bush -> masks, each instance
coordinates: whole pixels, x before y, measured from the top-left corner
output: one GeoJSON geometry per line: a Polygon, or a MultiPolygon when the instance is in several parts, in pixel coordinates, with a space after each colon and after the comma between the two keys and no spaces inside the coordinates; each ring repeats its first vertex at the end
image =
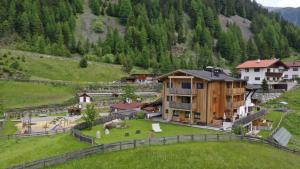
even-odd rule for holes
{"type": "Polygon", "coordinates": [[[20,65],[18,61],[13,62],[10,66],[10,68],[17,70],[20,68],[20,65]]]}
{"type": "Polygon", "coordinates": [[[88,63],[86,59],[84,58],[82,58],[79,63],[79,66],[82,68],[87,68],[88,67],[88,63]]]}
{"type": "Polygon", "coordinates": [[[101,19],[95,19],[92,24],[92,29],[97,33],[103,33],[103,23],[101,19]]]}
{"type": "Polygon", "coordinates": [[[136,118],[139,119],[145,119],[146,114],[142,112],[140,112],[136,114],[136,118]]]}
{"type": "Polygon", "coordinates": [[[237,135],[244,135],[246,133],[246,129],[242,126],[237,126],[239,127],[234,127],[233,129],[233,133],[237,135]]]}

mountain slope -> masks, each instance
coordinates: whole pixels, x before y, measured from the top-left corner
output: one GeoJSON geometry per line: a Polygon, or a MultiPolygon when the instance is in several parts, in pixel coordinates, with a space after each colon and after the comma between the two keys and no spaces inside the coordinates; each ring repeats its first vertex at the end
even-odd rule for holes
{"type": "Polygon", "coordinates": [[[268,7],[268,8],[270,11],[279,12],[283,18],[287,20],[296,25],[300,26],[300,8],[276,8],[268,7]]]}

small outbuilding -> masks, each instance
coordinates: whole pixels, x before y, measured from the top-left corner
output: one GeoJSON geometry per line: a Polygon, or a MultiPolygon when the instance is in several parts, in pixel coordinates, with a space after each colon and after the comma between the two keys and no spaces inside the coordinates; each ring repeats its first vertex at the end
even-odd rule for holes
{"type": "Polygon", "coordinates": [[[91,103],[92,101],[91,95],[90,97],[87,93],[84,93],[80,95],[79,98],[79,103],[91,103]]]}

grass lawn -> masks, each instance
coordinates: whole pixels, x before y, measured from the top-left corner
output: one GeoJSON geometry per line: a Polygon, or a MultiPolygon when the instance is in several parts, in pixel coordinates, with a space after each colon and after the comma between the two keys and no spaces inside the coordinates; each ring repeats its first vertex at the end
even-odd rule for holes
{"type": "Polygon", "coordinates": [[[0,140],[0,168],[5,168],[13,165],[18,164],[25,162],[28,162],[41,159],[47,157],[58,155],[68,152],[73,151],[89,146],[90,145],[78,141],[74,138],[68,133],[66,134],[62,134],[51,136],[41,137],[25,138],[14,140],[3,140],[5,139],[0,140]]]}
{"type": "MultiPolygon", "coordinates": [[[[266,119],[269,120],[273,121],[272,126],[274,127],[271,129],[275,129],[280,121],[281,118],[283,114],[282,112],[275,111],[271,110],[266,116],[266,119]]],[[[265,130],[261,130],[259,134],[264,138],[267,138],[271,133],[271,131],[265,130]]]]}
{"type": "Polygon", "coordinates": [[[16,122],[14,122],[9,120],[7,121],[6,121],[2,131],[0,131],[0,135],[7,135],[16,134],[17,131],[16,122]]]}
{"type": "MultiPolygon", "coordinates": [[[[152,128],[152,121],[142,120],[129,120],[125,122],[129,127],[126,129],[117,129],[115,128],[111,130],[109,135],[105,135],[104,132],[103,125],[99,125],[95,126],[92,130],[84,130],[83,133],[94,137],[96,136],[96,131],[100,131],[101,133],[101,139],[96,139],[96,142],[100,144],[110,143],[115,142],[126,140],[139,139],[149,138],[152,128]],[[135,134],[136,130],[141,130],[141,134],[135,134]],[[125,133],[129,133],[129,137],[125,137],[124,135],[125,133]]],[[[169,124],[164,123],[160,123],[160,124],[162,131],[161,133],[155,133],[154,136],[157,137],[168,136],[172,136],[188,134],[209,133],[217,133],[217,131],[195,128],[184,126],[169,124]]]]}
{"type": "Polygon", "coordinates": [[[4,109],[17,108],[31,106],[36,106],[50,104],[57,104],[62,103],[74,97],[74,89],[69,87],[63,86],[56,86],[44,84],[30,83],[21,82],[7,81],[0,81],[0,94],[1,92],[0,98],[3,102],[4,109]]]}
{"type": "Polygon", "coordinates": [[[58,80],[78,82],[109,82],[117,80],[120,80],[121,77],[128,76],[128,74],[123,71],[121,65],[108,64],[104,63],[94,62],[89,62],[88,68],[80,68],[78,59],[71,58],[57,57],[54,56],[22,51],[14,50],[0,49],[0,54],[11,53],[7,56],[16,58],[25,56],[25,62],[20,61],[24,67],[26,74],[30,75],[31,79],[40,80],[58,80]]]}
{"type": "Polygon", "coordinates": [[[300,156],[285,152],[266,145],[253,143],[239,142],[208,142],[204,143],[185,143],[172,145],[144,147],[133,150],[127,150],[119,152],[100,154],[95,155],[78,160],[71,161],[51,168],[64,169],[124,169],[150,169],[154,168],[173,169],[200,169],[198,168],[215,169],[219,168],[226,169],[244,169],[248,168],[271,169],[291,169],[300,168],[300,156]]]}
{"type": "Polygon", "coordinates": [[[300,113],[290,113],[292,114],[287,115],[285,119],[283,120],[282,125],[284,127],[290,132],[294,135],[293,136],[290,142],[289,146],[294,148],[298,148],[300,151],[300,113]]]}

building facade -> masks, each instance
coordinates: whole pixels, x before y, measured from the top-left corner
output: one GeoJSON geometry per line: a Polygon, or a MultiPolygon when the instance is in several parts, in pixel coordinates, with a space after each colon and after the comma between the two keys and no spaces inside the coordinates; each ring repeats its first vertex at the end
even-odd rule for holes
{"type": "Polygon", "coordinates": [[[163,75],[158,78],[163,84],[162,95],[162,115],[164,120],[171,121],[175,121],[184,123],[206,125],[210,125],[221,126],[223,121],[233,121],[239,117],[239,108],[245,104],[245,81],[231,77],[219,70],[204,71],[194,70],[176,70],[176,71],[163,75]]]}
{"type": "Polygon", "coordinates": [[[296,61],[294,62],[289,63],[285,64],[289,67],[288,68],[284,73],[283,78],[286,80],[295,80],[300,78],[300,61],[296,61]]]}
{"type": "Polygon", "coordinates": [[[285,85],[282,83],[283,77],[283,75],[286,69],[288,69],[288,66],[286,65],[278,59],[263,60],[257,59],[259,60],[250,60],[243,63],[238,66],[237,69],[239,70],[241,77],[241,79],[246,80],[248,84],[260,85],[262,84],[264,79],[266,80],[269,85],[269,88],[274,88],[274,89],[278,88],[282,88],[279,86],[285,85]]]}

